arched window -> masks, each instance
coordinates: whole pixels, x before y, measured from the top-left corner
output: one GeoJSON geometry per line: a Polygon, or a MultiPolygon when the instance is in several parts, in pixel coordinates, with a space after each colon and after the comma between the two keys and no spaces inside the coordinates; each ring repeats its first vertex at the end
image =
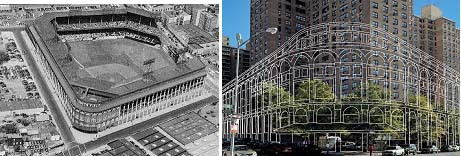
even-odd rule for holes
{"type": "Polygon", "coordinates": [[[401,109],[400,109],[397,108],[392,111],[392,116],[390,125],[397,129],[403,129],[404,124],[404,120],[403,113],[401,109]]]}
{"type": "Polygon", "coordinates": [[[369,112],[369,122],[372,124],[380,124],[384,123],[384,114],[382,110],[380,108],[376,107],[374,108],[372,108],[369,112]]]}
{"type": "Polygon", "coordinates": [[[350,106],[345,109],[343,113],[344,123],[359,123],[359,110],[355,107],[350,106]]]}
{"type": "Polygon", "coordinates": [[[296,110],[294,119],[294,123],[307,123],[308,119],[308,117],[307,113],[305,109],[299,109],[297,110],[296,110]]]}
{"type": "Polygon", "coordinates": [[[281,127],[286,126],[290,124],[290,120],[289,113],[286,111],[285,111],[281,113],[280,118],[281,126],[283,126],[281,127]]]}
{"type": "Polygon", "coordinates": [[[428,116],[424,113],[420,115],[422,116],[420,117],[421,121],[420,131],[423,132],[428,132],[428,128],[429,124],[428,116]]]}
{"type": "Polygon", "coordinates": [[[332,121],[332,113],[330,109],[331,108],[326,107],[322,107],[317,110],[317,123],[331,123],[332,121]]]}

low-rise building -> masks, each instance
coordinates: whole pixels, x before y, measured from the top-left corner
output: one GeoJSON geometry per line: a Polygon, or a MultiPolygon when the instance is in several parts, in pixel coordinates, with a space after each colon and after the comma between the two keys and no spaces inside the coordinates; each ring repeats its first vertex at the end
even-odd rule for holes
{"type": "Polygon", "coordinates": [[[24,139],[20,137],[17,137],[13,138],[7,138],[6,142],[8,146],[15,146],[20,145],[21,147],[24,143],[24,139]]]}
{"type": "Polygon", "coordinates": [[[35,99],[33,100],[28,100],[10,101],[6,102],[4,101],[0,101],[0,116],[5,116],[13,114],[13,113],[20,114],[25,113],[23,114],[30,115],[39,114],[44,111],[44,107],[40,100],[35,99]]]}
{"type": "Polygon", "coordinates": [[[185,12],[181,11],[164,11],[166,12],[162,12],[162,17],[164,24],[168,24],[183,25],[190,24],[191,16],[185,12]]]}
{"type": "Polygon", "coordinates": [[[197,26],[205,31],[209,32],[214,31],[212,30],[219,27],[218,17],[217,14],[216,14],[209,12],[200,12],[200,16],[199,21],[197,26]]]}
{"type": "Polygon", "coordinates": [[[161,4],[157,5],[152,5],[151,7],[151,11],[155,13],[158,13],[168,11],[172,11],[174,10],[174,6],[172,5],[164,4],[161,4]]]}
{"type": "Polygon", "coordinates": [[[50,116],[47,114],[40,114],[35,116],[36,121],[41,122],[45,121],[49,121],[50,120],[50,116]]]}

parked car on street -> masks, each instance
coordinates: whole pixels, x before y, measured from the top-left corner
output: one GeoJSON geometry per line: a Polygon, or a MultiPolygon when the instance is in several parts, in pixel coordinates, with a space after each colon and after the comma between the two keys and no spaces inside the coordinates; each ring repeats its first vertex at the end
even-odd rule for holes
{"type": "Polygon", "coordinates": [[[456,151],[455,147],[454,147],[451,145],[444,145],[446,146],[442,146],[441,151],[444,152],[451,152],[456,151]]]}
{"type": "Polygon", "coordinates": [[[321,155],[322,151],[318,146],[309,144],[306,144],[302,145],[297,146],[297,145],[292,146],[293,148],[293,156],[307,156],[311,155],[314,156],[321,155]]]}
{"type": "Polygon", "coordinates": [[[405,155],[410,155],[408,154],[416,155],[417,153],[417,148],[415,144],[402,144],[404,145],[400,145],[401,147],[405,149],[405,155]]]}
{"type": "Polygon", "coordinates": [[[403,147],[397,146],[390,146],[388,147],[383,151],[382,156],[403,156],[405,153],[405,149],[401,148],[403,147]]]}
{"type": "Polygon", "coordinates": [[[455,151],[460,151],[460,146],[456,145],[451,145],[454,147],[455,151]]]}
{"type": "Polygon", "coordinates": [[[345,150],[357,150],[357,146],[356,143],[352,142],[351,142],[347,141],[349,142],[344,142],[342,146],[342,149],[345,150]]]}
{"type": "MultiPolygon", "coordinates": [[[[249,146],[243,145],[235,145],[234,148],[234,156],[257,156],[257,153],[253,150],[248,147],[249,146]]],[[[223,149],[223,156],[231,156],[231,154],[230,147],[225,147],[227,148],[223,149]]]]}
{"type": "Polygon", "coordinates": [[[440,152],[439,148],[437,146],[433,145],[428,145],[430,146],[423,146],[421,149],[421,153],[436,153],[440,152]]]}
{"type": "Polygon", "coordinates": [[[288,156],[292,155],[293,149],[291,146],[285,144],[275,143],[271,143],[267,148],[266,150],[269,152],[269,155],[278,156],[288,156]]]}

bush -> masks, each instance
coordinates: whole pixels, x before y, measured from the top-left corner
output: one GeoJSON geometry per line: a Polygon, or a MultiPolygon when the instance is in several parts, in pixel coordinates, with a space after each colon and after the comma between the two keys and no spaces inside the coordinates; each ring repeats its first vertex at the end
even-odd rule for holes
{"type": "Polygon", "coordinates": [[[6,47],[7,51],[12,51],[16,49],[17,47],[15,43],[16,42],[10,42],[8,43],[7,44],[7,49],[6,47]]]}
{"type": "Polygon", "coordinates": [[[0,64],[4,62],[11,60],[10,59],[7,53],[3,51],[0,51],[0,64]]]}

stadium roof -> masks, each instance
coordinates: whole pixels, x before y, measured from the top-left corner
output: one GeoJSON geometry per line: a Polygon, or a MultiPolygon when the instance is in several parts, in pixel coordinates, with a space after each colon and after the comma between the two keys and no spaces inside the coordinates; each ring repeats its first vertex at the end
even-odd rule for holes
{"type": "Polygon", "coordinates": [[[44,56],[49,63],[59,82],[63,85],[63,89],[71,100],[77,99],[84,102],[92,104],[98,104],[98,107],[89,107],[73,102],[73,104],[77,109],[89,112],[100,112],[133,100],[177,85],[206,75],[205,66],[199,59],[192,59],[184,64],[168,67],[160,70],[161,74],[153,74],[153,81],[148,81],[149,83],[138,82],[126,85],[129,91],[128,93],[100,102],[85,101],[77,96],[72,88],[72,86],[66,78],[63,72],[60,68],[57,61],[61,58],[65,57],[67,49],[65,44],[55,39],[57,35],[55,27],[51,21],[57,17],[72,16],[112,14],[122,14],[131,13],[141,15],[147,17],[157,18],[160,14],[154,14],[141,9],[129,8],[124,9],[107,9],[92,11],[80,11],[54,12],[46,13],[42,16],[36,19],[31,26],[27,27],[33,35],[31,37],[35,40],[39,47],[43,52],[44,56]]]}

